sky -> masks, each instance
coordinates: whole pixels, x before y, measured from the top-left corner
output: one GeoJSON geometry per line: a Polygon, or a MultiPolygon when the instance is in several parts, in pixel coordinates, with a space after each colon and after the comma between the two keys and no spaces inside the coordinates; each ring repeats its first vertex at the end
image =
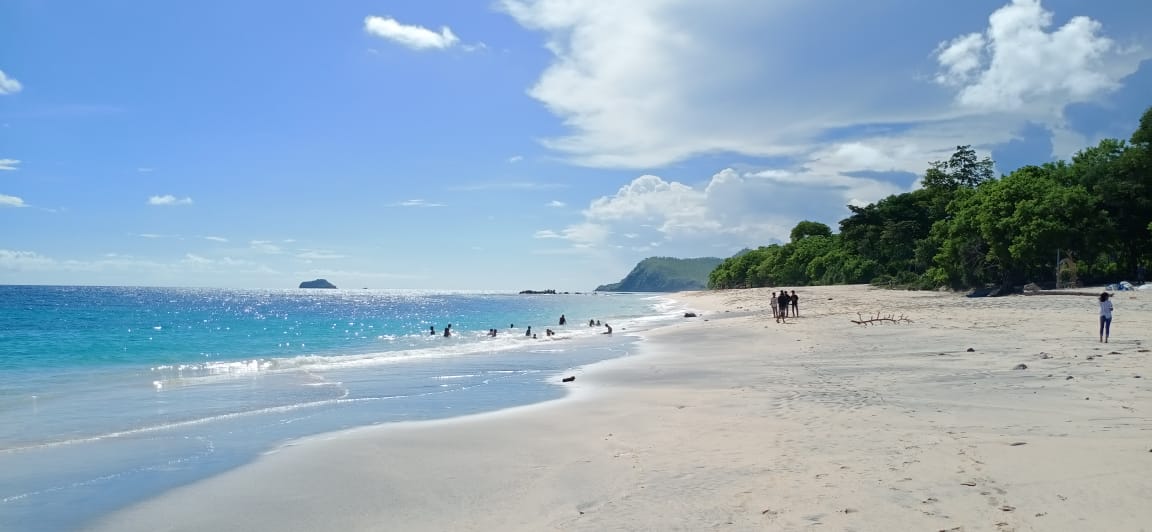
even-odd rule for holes
{"type": "Polygon", "coordinates": [[[742,249],[782,242],[801,219],[836,225],[856,206],[917,188],[924,169],[965,144],[994,159],[1000,172],[1069,157],[1104,138],[1128,139],[1152,98],[1152,3],[1145,0],[970,0],[946,3],[917,0],[687,0],[303,1],[3,0],[0,4],[0,284],[50,284],[292,288],[304,280],[325,278],[342,288],[389,288],[583,291],[620,279],[645,256],[726,257],[742,249]]]}

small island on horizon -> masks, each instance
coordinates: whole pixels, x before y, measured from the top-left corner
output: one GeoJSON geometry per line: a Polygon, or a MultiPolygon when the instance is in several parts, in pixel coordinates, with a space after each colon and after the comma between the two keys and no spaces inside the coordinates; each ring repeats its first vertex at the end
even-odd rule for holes
{"type": "Polygon", "coordinates": [[[327,280],[322,278],[309,281],[300,282],[299,288],[304,289],[335,289],[338,287],[327,280]]]}

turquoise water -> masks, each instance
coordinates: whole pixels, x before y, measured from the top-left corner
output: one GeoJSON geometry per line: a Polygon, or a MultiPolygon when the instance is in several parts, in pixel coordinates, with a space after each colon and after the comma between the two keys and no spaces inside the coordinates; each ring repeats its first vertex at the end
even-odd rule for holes
{"type": "Polygon", "coordinates": [[[119,508],[244,463],[286,441],[323,432],[396,421],[441,418],[493,410],[561,397],[564,389],[554,383],[556,375],[573,367],[627,354],[633,346],[628,334],[672,319],[680,310],[658,297],[623,294],[529,295],[362,290],[252,290],[90,287],[0,286],[0,499],[0,530],[72,530],[119,508]],[[590,319],[612,324],[617,334],[606,336],[602,327],[588,327],[590,319]],[[450,323],[453,334],[446,338],[441,332],[450,323]],[[562,313],[569,321],[564,327],[557,324],[562,313]],[[530,325],[538,338],[524,335],[530,325]]]}

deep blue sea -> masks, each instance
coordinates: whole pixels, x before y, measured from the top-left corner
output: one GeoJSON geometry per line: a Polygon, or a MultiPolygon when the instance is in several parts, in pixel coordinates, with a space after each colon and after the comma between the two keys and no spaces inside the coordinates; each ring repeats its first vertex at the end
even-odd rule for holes
{"type": "Polygon", "coordinates": [[[562,397],[565,390],[554,381],[567,369],[627,354],[635,346],[629,334],[672,320],[681,310],[664,298],[635,294],[525,295],[471,292],[450,293],[374,290],[260,290],[53,286],[0,286],[0,530],[74,530],[124,506],[243,464],[289,440],[335,430],[405,420],[435,419],[500,409],[562,397]],[[612,324],[615,334],[603,336],[604,327],[589,327],[589,319],[612,324]],[[453,335],[442,336],[449,323],[453,335]],[[529,325],[537,337],[525,336],[529,325]],[[562,314],[568,325],[557,325],[562,314]]]}

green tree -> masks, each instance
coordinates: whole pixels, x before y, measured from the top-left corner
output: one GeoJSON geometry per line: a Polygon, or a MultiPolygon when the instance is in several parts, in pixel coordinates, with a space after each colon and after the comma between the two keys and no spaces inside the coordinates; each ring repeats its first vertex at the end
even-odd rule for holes
{"type": "MultiPolygon", "coordinates": [[[[1146,142],[1127,144],[1122,140],[1104,139],[1095,146],[1078,152],[1074,157],[1069,169],[1071,181],[1083,187],[1098,200],[1105,217],[1096,227],[1090,228],[1091,237],[1103,248],[1110,248],[1122,274],[1132,274],[1139,263],[1152,256],[1152,238],[1147,225],[1152,222],[1152,147],[1146,142]]],[[[1139,129],[1132,137],[1138,142],[1146,132],[1139,129]]]]}
{"type": "Polygon", "coordinates": [[[1004,287],[1032,280],[1054,279],[1054,260],[1057,250],[1086,250],[1088,229],[1101,221],[1095,198],[1082,187],[1068,183],[1065,166],[1058,164],[1047,164],[1041,167],[1031,166],[1022,168],[999,180],[987,181],[955,204],[955,214],[939,255],[938,266],[945,271],[958,272],[962,281],[986,281],[994,275],[1004,287]],[[983,263],[973,262],[971,251],[987,248],[983,263]]]}
{"type": "Polygon", "coordinates": [[[807,237],[832,237],[832,230],[825,224],[818,222],[809,221],[805,220],[798,223],[792,230],[790,236],[791,242],[796,242],[807,237]]]}
{"type": "Polygon", "coordinates": [[[918,243],[927,237],[933,223],[932,210],[933,191],[919,189],[912,192],[887,197],[875,203],[863,207],[849,206],[853,214],[840,222],[840,232],[844,247],[865,259],[872,261],[876,266],[878,274],[894,275],[909,271],[922,272],[931,262],[917,259],[916,248],[918,243]]]}
{"type": "Polygon", "coordinates": [[[994,162],[989,158],[980,159],[970,145],[957,146],[956,152],[946,161],[940,161],[932,162],[922,181],[925,188],[935,188],[953,190],[963,187],[973,188],[981,183],[994,178],[994,162]]]}

